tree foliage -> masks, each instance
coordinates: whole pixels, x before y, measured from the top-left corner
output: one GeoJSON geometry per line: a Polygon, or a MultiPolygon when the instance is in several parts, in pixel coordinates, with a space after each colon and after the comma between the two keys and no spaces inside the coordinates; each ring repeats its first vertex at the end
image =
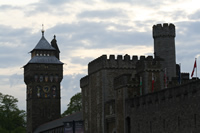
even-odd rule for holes
{"type": "Polygon", "coordinates": [[[0,132],[9,133],[25,133],[25,111],[21,110],[18,109],[17,104],[18,100],[12,96],[8,95],[3,95],[1,92],[0,95],[0,132]]]}
{"type": "Polygon", "coordinates": [[[81,110],[82,108],[82,96],[81,92],[79,93],[78,93],[71,97],[70,102],[67,106],[68,106],[67,110],[63,112],[65,113],[62,114],[62,116],[65,116],[73,113],[81,110]]]}

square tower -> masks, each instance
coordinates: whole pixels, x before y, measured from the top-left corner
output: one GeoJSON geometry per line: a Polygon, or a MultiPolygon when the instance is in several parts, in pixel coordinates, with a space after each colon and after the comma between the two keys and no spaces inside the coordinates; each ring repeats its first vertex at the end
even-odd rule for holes
{"type": "Polygon", "coordinates": [[[59,59],[59,52],[57,45],[54,35],[54,40],[50,46],[49,42],[45,39],[44,35],[44,31],[42,31],[42,37],[38,43],[35,47],[31,52],[31,58],[29,62],[24,66],[24,81],[26,85],[26,94],[27,106],[27,133],[31,133],[40,125],[53,120],[60,118],[60,82],[62,81],[63,75],[63,64],[59,59]]]}

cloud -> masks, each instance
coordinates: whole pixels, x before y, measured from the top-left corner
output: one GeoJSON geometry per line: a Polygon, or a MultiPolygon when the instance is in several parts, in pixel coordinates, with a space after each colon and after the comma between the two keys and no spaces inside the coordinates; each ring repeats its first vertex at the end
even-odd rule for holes
{"type": "Polygon", "coordinates": [[[61,94],[61,101],[62,105],[61,108],[62,106],[61,112],[63,112],[67,109],[67,105],[69,102],[71,97],[75,94],[79,92],[81,92],[79,84],[80,84],[80,79],[84,76],[86,75],[80,74],[73,74],[71,75],[64,75],[63,80],[61,83],[62,87],[61,94]]]}
{"type": "Polygon", "coordinates": [[[108,10],[100,10],[86,11],[82,12],[76,16],[79,18],[88,18],[92,19],[93,18],[108,19],[118,17],[126,17],[126,14],[122,11],[118,9],[112,9],[108,10]]]}
{"type": "Polygon", "coordinates": [[[21,10],[22,8],[18,6],[4,5],[0,5],[0,11],[4,11],[5,13],[5,11],[14,10],[21,10]]]}
{"type": "Polygon", "coordinates": [[[10,87],[16,86],[22,83],[23,81],[23,75],[21,74],[14,74],[10,76],[9,79],[10,87]]]}
{"type": "Polygon", "coordinates": [[[200,10],[197,10],[197,11],[192,14],[191,13],[188,17],[190,18],[188,19],[195,20],[199,20],[200,18],[200,10]]]}
{"type": "Polygon", "coordinates": [[[80,23],[72,24],[63,24],[57,25],[48,30],[51,33],[58,33],[59,43],[60,47],[64,47],[62,49],[66,50],[67,49],[71,50],[72,47],[77,49],[79,47],[84,47],[89,49],[93,48],[94,49],[111,48],[120,45],[129,45],[133,46],[144,45],[149,45],[152,40],[151,33],[149,32],[139,32],[133,29],[133,27],[122,25],[113,24],[108,22],[107,23],[99,22],[100,23],[94,22],[89,22],[85,21],[80,23]]]}
{"type": "Polygon", "coordinates": [[[181,0],[170,0],[162,1],[148,0],[143,1],[139,0],[104,0],[104,2],[115,3],[115,4],[118,3],[126,3],[131,5],[144,6],[150,7],[153,8],[159,8],[159,7],[168,5],[168,4],[181,2],[181,0]]]}
{"type": "Polygon", "coordinates": [[[84,58],[83,58],[79,55],[76,56],[71,58],[71,63],[74,64],[81,64],[83,66],[87,66],[90,61],[94,59],[88,57],[84,58]]]}
{"type": "MultiPolygon", "coordinates": [[[[37,41],[36,39],[35,39],[37,35],[33,34],[31,34],[31,30],[27,28],[18,28],[18,29],[3,25],[0,25],[0,47],[0,59],[1,65],[0,63],[0,68],[13,67],[14,67],[18,66],[19,68],[26,64],[26,60],[28,61],[30,57],[27,53],[32,50],[32,48],[36,45],[37,41]]],[[[39,42],[39,37],[38,40],[39,42]]]]}

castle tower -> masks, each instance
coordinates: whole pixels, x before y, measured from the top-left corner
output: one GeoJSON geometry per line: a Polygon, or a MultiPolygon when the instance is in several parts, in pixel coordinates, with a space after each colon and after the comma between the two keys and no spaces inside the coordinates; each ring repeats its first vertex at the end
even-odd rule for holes
{"type": "Polygon", "coordinates": [[[26,85],[26,89],[27,95],[26,94],[27,104],[27,133],[32,133],[38,126],[42,124],[56,119],[60,117],[60,83],[63,77],[63,64],[59,59],[59,53],[57,57],[56,55],[57,53],[57,49],[50,45],[48,41],[45,39],[44,35],[44,31],[42,31],[42,37],[38,43],[35,47],[31,52],[31,58],[29,62],[24,66],[24,81],[26,85]]]}
{"type": "Polygon", "coordinates": [[[164,59],[163,68],[164,70],[166,67],[167,72],[167,76],[169,79],[170,82],[172,77],[176,77],[176,63],[175,46],[175,26],[173,24],[169,24],[165,23],[163,25],[159,24],[153,26],[153,30],[154,46],[154,52],[155,56],[159,56],[160,58],[164,59]]]}

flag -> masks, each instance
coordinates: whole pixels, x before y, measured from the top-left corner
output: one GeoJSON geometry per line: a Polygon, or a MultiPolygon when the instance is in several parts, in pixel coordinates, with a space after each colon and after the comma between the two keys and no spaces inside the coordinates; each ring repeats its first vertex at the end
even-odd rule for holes
{"type": "Polygon", "coordinates": [[[154,74],[152,72],[152,93],[154,90],[154,81],[155,83],[154,78],[154,74]]]}
{"type": "Polygon", "coordinates": [[[164,80],[165,88],[167,88],[167,68],[165,68],[164,75],[164,80]]]}
{"type": "Polygon", "coordinates": [[[142,77],[140,77],[140,95],[142,95],[142,77]]]}
{"type": "Polygon", "coordinates": [[[191,72],[191,77],[193,77],[196,66],[197,68],[196,63],[196,59],[195,57],[195,61],[192,73],[191,72]]]}

